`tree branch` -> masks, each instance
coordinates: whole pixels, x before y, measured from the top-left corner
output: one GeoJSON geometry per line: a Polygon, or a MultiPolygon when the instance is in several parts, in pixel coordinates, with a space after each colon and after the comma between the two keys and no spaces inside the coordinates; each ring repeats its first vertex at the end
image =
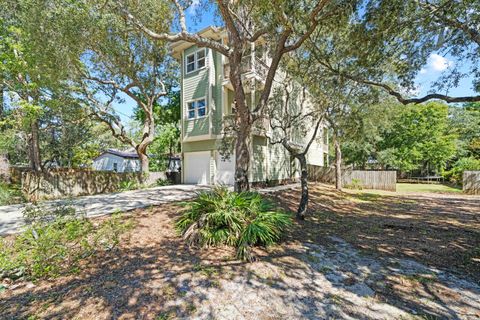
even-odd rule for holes
{"type": "Polygon", "coordinates": [[[162,40],[170,42],[186,41],[192,43],[194,43],[201,47],[207,47],[211,49],[215,50],[228,57],[230,53],[230,48],[222,43],[200,36],[196,34],[192,34],[183,29],[181,32],[175,34],[163,33],[158,33],[154,31],[147,27],[127,10],[120,1],[117,1],[117,5],[120,11],[126,18],[128,20],[138,27],[140,30],[150,37],[157,40],[162,40]]]}
{"type": "Polygon", "coordinates": [[[370,80],[349,74],[341,70],[335,68],[318,57],[317,52],[316,54],[317,47],[312,43],[315,49],[311,51],[317,62],[324,67],[334,74],[347,79],[360,83],[372,86],[381,88],[385,91],[390,95],[394,97],[401,103],[405,105],[410,104],[417,104],[425,102],[431,100],[435,99],[442,100],[448,103],[473,102],[480,102],[480,95],[472,96],[466,96],[454,97],[446,95],[436,93],[428,94],[422,97],[416,98],[406,98],[399,92],[390,86],[384,83],[370,80]]]}
{"type": "Polygon", "coordinates": [[[317,16],[320,12],[330,0],[320,0],[317,4],[313,10],[310,15],[310,25],[306,32],[293,44],[285,47],[284,49],[284,53],[292,51],[298,49],[303,43],[311,35],[318,25],[319,21],[317,20],[317,16]]]}

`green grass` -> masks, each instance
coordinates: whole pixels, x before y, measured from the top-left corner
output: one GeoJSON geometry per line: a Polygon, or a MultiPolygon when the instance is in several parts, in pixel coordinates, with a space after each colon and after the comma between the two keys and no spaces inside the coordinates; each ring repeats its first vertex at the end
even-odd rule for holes
{"type": "Polygon", "coordinates": [[[430,193],[461,193],[462,189],[449,186],[441,184],[421,184],[401,183],[397,183],[396,187],[398,192],[407,192],[430,193]]]}

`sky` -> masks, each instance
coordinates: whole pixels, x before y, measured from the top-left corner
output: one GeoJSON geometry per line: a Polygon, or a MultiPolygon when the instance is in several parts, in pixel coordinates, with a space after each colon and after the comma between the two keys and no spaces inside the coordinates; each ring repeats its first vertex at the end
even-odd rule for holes
{"type": "MultiPolygon", "coordinates": [[[[420,71],[416,79],[416,90],[411,95],[419,97],[431,93],[433,84],[442,74],[455,66],[455,63],[462,63],[460,62],[455,62],[448,56],[442,56],[435,53],[431,54],[426,64],[420,71]]],[[[200,8],[200,0],[193,0],[192,5],[186,12],[187,24],[190,32],[196,32],[210,25],[220,25],[219,21],[216,21],[212,8],[200,8]]],[[[135,107],[135,103],[129,98],[124,95],[125,103],[121,104],[116,104],[114,107],[124,123],[128,123],[131,119],[135,107]]],[[[458,87],[449,89],[448,94],[452,96],[463,96],[472,95],[475,93],[472,88],[472,78],[463,78],[460,82],[458,87]]],[[[461,70],[465,70],[469,68],[470,64],[459,66],[461,70]]],[[[438,92],[444,94],[447,92],[438,92]]]]}

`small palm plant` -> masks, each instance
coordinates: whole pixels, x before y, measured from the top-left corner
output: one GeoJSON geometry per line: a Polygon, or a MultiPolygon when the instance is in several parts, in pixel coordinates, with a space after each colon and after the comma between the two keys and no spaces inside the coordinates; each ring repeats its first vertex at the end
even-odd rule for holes
{"type": "Polygon", "coordinates": [[[203,192],[193,201],[186,204],[187,209],[176,223],[177,230],[181,233],[189,244],[197,244],[203,246],[227,245],[236,247],[238,258],[252,261],[251,247],[257,245],[268,246],[278,241],[285,229],[291,225],[292,220],[290,215],[280,210],[269,200],[262,198],[260,194],[253,192],[246,192],[238,193],[230,191],[224,187],[217,187],[211,191],[203,192]]]}

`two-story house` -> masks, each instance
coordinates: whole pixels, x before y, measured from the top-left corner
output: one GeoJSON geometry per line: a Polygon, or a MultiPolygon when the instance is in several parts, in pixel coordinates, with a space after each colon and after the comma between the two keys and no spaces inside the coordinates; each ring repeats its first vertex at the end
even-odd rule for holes
{"type": "MultiPolygon", "coordinates": [[[[222,139],[222,131],[227,119],[235,113],[233,88],[229,80],[229,60],[221,54],[208,48],[201,48],[187,42],[181,41],[172,44],[173,56],[181,62],[181,116],[182,182],[190,184],[223,184],[230,185],[234,184],[235,162],[233,154],[229,159],[225,159],[220,151],[222,139]]],[[[258,122],[252,132],[251,147],[251,160],[249,176],[249,182],[256,183],[271,181],[281,181],[299,178],[298,167],[283,146],[279,144],[271,144],[268,137],[270,130],[267,122],[258,122]]],[[[244,57],[244,77],[246,85],[247,102],[253,106],[263,87],[269,59],[260,42],[252,46],[249,54],[244,57]]],[[[308,163],[323,166],[326,158],[328,141],[325,134],[327,130],[322,130],[325,137],[317,139],[311,147],[308,156],[308,163]]],[[[217,41],[226,41],[227,33],[214,27],[209,27],[199,32],[202,37],[208,37],[217,41]]]]}

